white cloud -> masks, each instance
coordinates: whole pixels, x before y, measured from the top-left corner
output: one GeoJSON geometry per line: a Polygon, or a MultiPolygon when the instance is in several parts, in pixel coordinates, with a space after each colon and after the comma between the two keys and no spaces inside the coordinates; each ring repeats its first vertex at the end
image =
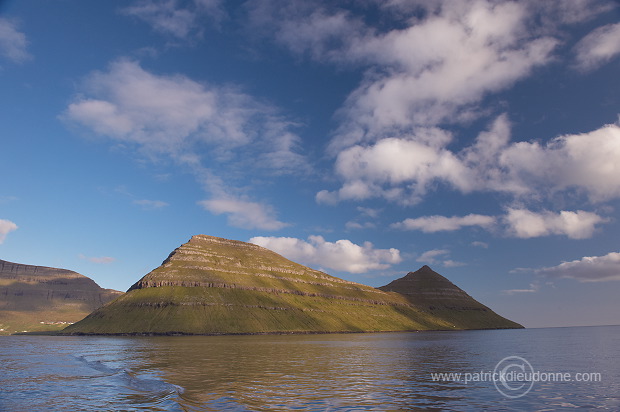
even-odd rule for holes
{"type": "Polygon", "coordinates": [[[401,222],[393,224],[392,227],[408,230],[420,230],[425,233],[432,233],[442,231],[454,231],[469,226],[479,226],[487,228],[495,224],[495,217],[475,214],[470,214],[462,217],[456,216],[448,217],[435,215],[416,218],[408,218],[401,222]]]}
{"type": "Polygon", "coordinates": [[[28,41],[24,33],[20,32],[17,28],[17,25],[13,22],[5,18],[0,17],[0,55],[14,62],[19,63],[27,60],[33,57],[27,52],[28,41]]]}
{"type": "Polygon", "coordinates": [[[545,28],[552,30],[557,30],[558,23],[572,24],[584,22],[590,20],[600,14],[613,10],[616,6],[613,1],[587,0],[555,1],[548,1],[530,0],[528,6],[534,10],[538,10],[541,14],[541,22],[545,28]]]}
{"type": "Polygon", "coordinates": [[[620,125],[610,124],[588,133],[559,136],[544,145],[538,142],[510,142],[510,125],[506,115],[501,115],[494,121],[489,129],[479,134],[472,144],[455,153],[446,147],[452,138],[449,133],[436,128],[418,129],[413,135],[397,138],[385,138],[371,145],[355,145],[341,151],[337,157],[335,166],[337,174],[343,181],[342,187],[335,191],[322,190],[315,196],[318,203],[335,204],[343,200],[361,200],[376,197],[380,197],[403,204],[414,204],[422,200],[429,190],[438,188],[438,182],[462,193],[481,191],[505,193],[521,198],[534,195],[542,197],[560,192],[575,190],[586,195],[592,203],[620,197],[620,125]]]}
{"type": "MultiPolygon", "coordinates": [[[[112,141],[136,149],[148,158],[168,157],[177,163],[189,168],[214,198],[203,203],[206,209],[218,214],[229,213],[229,221],[236,226],[276,229],[286,225],[274,219],[270,206],[224,194],[239,191],[232,184],[224,182],[220,175],[234,175],[251,163],[256,174],[263,172],[269,175],[286,173],[291,174],[309,173],[311,169],[305,157],[297,151],[302,140],[290,130],[298,125],[285,118],[275,107],[257,100],[233,87],[211,85],[197,82],[183,75],[159,75],[146,71],[135,61],[119,60],[112,63],[107,72],[96,72],[87,77],[83,85],[84,94],[76,97],[62,116],[69,123],[81,126],[112,141]],[[211,171],[217,167],[219,177],[211,171]],[[211,168],[204,167],[208,162],[211,168]]],[[[163,207],[150,202],[149,206],[163,207]]]]}
{"type": "MultiPolygon", "coordinates": [[[[561,211],[557,213],[546,210],[539,212],[534,212],[527,209],[508,208],[505,215],[495,217],[486,215],[470,214],[462,217],[456,216],[449,217],[437,215],[406,219],[401,222],[394,223],[390,227],[406,230],[419,230],[425,233],[433,233],[443,231],[454,231],[471,226],[478,226],[486,230],[490,230],[494,228],[503,226],[506,235],[521,238],[529,238],[553,235],[565,235],[572,239],[579,239],[590,238],[596,230],[596,225],[608,222],[606,218],[600,216],[595,213],[581,210],[575,211],[561,211]]],[[[489,247],[485,242],[473,242],[472,246],[489,247]]]]}
{"type": "Polygon", "coordinates": [[[440,264],[446,268],[466,266],[466,263],[453,260],[447,258],[451,252],[446,249],[432,249],[434,250],[429,250],[421,254],[416,260],[417,262],[421,262],[429,264],[440,264]]]}
{"type": "Polygon", "coordinates": [[[146,72],[136,61],[120,60],[111,64],[108,72],[95,72],[86,79],[85,88],[93,98],[79,97],[69,105],[64,117],[78,124],[88,127],[98,134],[103,135],[115,140],[136,143],[144,150],[157,154],[162,153],[177,155],[186,148],[192,139],[218,141],[227,139],[234,144],[245,144],[251,139],[242,129],[247,120],[243,115],[244,107],[241,102],[249,97],[234,92],[206,86],[183,76],[161,76],[146,72]]]}
{"type": "Polygon", "coordinates": [[[345,10],[332,2],[310,1],[275,2],[270,0],[255,0],[247,3],[252,24],[271,34],[276,40],[296,54],[307,55],[320,62],[365,69],[364,79],[357,89],[351,93],[339,113],[341,124],[330,146],[330,151],[335,154],[346,148],[361,142],[372,142],[385,137],[397,137],[419,126],[435,126],[442,122],[455,123],[476,117],[477,105],[486,95],[505,89],[531,73],[533,69],[550,61],[558,40],[540,35],[542,31],[532,23],[540,9],[524,2],[471,1],[411,2],[394,13],[397,2],[379,2],[375,5],[362,4],[359,9],[372,8],[378,20],[392,23],[397,29],[385,30],[386,25],[369,26],[353,7],[345,10]]]}
{"type": "Polygon", "coordinates": [[[539,283],[534,282],[529,284],[529,288],[527,289],[517,289],[503,290],[502,293],[507,295],[511,295],[525,293],[535,293],[539,291],[540,287],[539,283]]]}
{"type": "Polygon", "coordinates": [[[217,215],[226,214],[230,225],[248,229],[278,230],[290,225],[276,219],[274,210],[267,205],[247,200],[228,197],[222,197],[220,198],[214,198],[197,202],[205,209],[217,215]]]}
{"type": "Polygon", "coordinates": [[[591,237],[596,229],[596,225],[608,221],[595,213],[579,210],[575,212],[569,211],[562,211],[558,214],[548,211],[543,211],[538,213],[523,209],[514,209],[510,208],[504,218],[508,227],[509,233],[519,238],[529,238],[553,235],[565,235],[572,239],[582,239],[591,237]]]}
{"type": "Polygon", "coordinates": [[[122,9],[122,13],[139,18],[149,24],[156,31],[182,39],[187,39],[192,37],[201,35],[203,23],[200,18],[209,17],[212,22],[217,25],[225,14],[222,8],[220,0],[195,0],[181,4],[176,0],[141,0],[128,7],[122,9]]]}
{"type": "Polygon", "coordinates": [[[337,192],[320,191],[317,195],[317,201],[330,204],[349,199],[360,200],[380,196],[407,204],[417,203],[427,191],[428,187],[437,181],[443,181],[463,191],[470,191],[470,182],[466,179],[467,171],[456,155],[443,147],[453,139],[449,133],[435,128],[425,128],[416,130],[415,134],[407,137],[382,139],[375,144],[369,146],[355,145],[340,152],[336,160],[336,172],[345,182],[337,192]]]}
{"type": "Polygon", "coordinates": [[[449,250],[443,249],[434,249],[425,252],[416,259],[416,261],[421,262],[432,264],[436,263],[437,261],[436,257],[440,256],[444,256],[450,254],[449,250]]]}
{"type": "Polygon", "coordinates": [[[551,190],[555,192],[573,188],[587,194],[591,201],[596,202],[620,197],[620,136],[620,126],[611,124],[588,133],[560,136],[543,145],[537,142],[523,142],[513,143],[499,152],[499,168],[495,173],[501,173],[499,169],[503,168],[508,171],[503,178],[523,192],[551,190]]]}
{"type": "Polygon", "coordinates": [[[280,30],[277,34],[277,39],[282,43],[289,47],[293,52],[300,53],[309,52],[314,59],[322,59],[329,55],[333,58],[335,58],[333,47],[329,47],[331,42],[339,42],[352,32],[352,22],[350,21],[347,13],[343,11],[339,11],[334,14],[328,14],[322,10],[318,9],[312,11],[310,15],[302,17],[304,19],[287,19],[283,21],[280,30]]]}
{"type": "Polygon", "coordinates": [[[14,223],[13,222],[8,220],[0,219],[0,244],[2,244],[6,238],[6,237],[10,232],[18,229],[18,226],[14,223]]]}
{"type": "Polygon", "coordinates": [[[91,257],[80,254],[79,257],[80,259],[87,260],[93,263],[100,264],[110,264],[116,261],[116,258],[106,256],[100,257],[91,257]]]}
{"type": "Polygon", "coordinates": [[[510,86],[516,81],[529,75],[533,68],[547,63],[557,43],[554,38],[530,36],[525,23],[529,17],[528,10],[524,4],[513,2],[500,3],[487,1],[472,2],[446,2],[423,20],[411,19],[408,27],[380,34],[369,30],[353,38],[344,56],[354,61],[373,65],[374,71],[349,97],[341,113],[345,120],[331,145],[332,149],[338,151],[359,141],[374,140],[405,132],[420,126],[433,126],[446,121],[450,123],[472,118],[476,104],[487,94],[496,92],[510,86]]]}
{"type": "Polygon", "coordinates": [[[275,107],[262,103],[232,87],[216,86],[200,83],[181,75],[157,75],[144,70],[136,61],[119,60],[112,63],[107,72],[95,72],[88,76],[83,86],[86,95],[77,96],[62,116],[69,122],[83,126],[97,134],[119,142],[131,143],[150,156],[167,155],[180,162],[191,164],[200,163],[200,156],[208,156],[217,161],[228,162],[247,151],[246,155],[254,160],[259,156],[265,160],[258,165],[264,169],[293,170],[307,171],[308,165],[304,157],[294,151],[302,140],[289,130],[296,125],[280,115],[275,107]]]}
{"type": "Polygon", "coordinates": [[[581,282],[616,281],[620,281],[620,253],[616,252],[612,252],[602,256],[584,257],[578,260],[564,262],[556,266],[537,269],[533,272],[554,278],[570,278],[575,279],[581,282]]]}
{"type": "MultiPolygon", "coordinates": [[[[334,205],[343,200],[364,200],[378,197],[408,205],[421,201],[429,190],[444,185],[461,192],[490,191],[522,196],[576,189],[588,195],[593,202],[620,196],[618,126],[611,125],[583,135],[560,136],[547,144],[535,142],[510,142],[510,125],[506,116],[499,116],[490,129],[480,134],[474,144],[457,151],[449,149],[453,137],[438,125],[470,121],[484,114],[479,105],[486,96],[509,88],[516,82],[529,76],[535,69],[552,61],[564,24],[574,24],[608,10],[610,6],[585,1],[559,2],[469,1],[404,4],[398,1],[378,2],[376,13],[387,21],[396,20],[399,28],[371,27],[352,9],[344,10],[327,2],[293,2],[281,7],[271,0],[252,1],[253,16],[271,30],[276,39],[295,53],[306,54],[320,62],[365,70],[365,76],[357,89],[351,93],[337,114],[340,123],[329,146],[329,152],[336,157],[335,172],[343,183],[337,190],[320,190],[314,199],[319,203],[334,205]],[[600,160],[609,166],[598,167],[600,160]],[[586,144],[593,150],[582,150],[586,144]]],[[[611,26],[595,37],[608,53],[611,47],[611,26]]]]}
{"type": "Polygon", "coordinates": [[[320,236],[310,236],[307,241],[301,239],[286,237],[253,237],[250,242],[272,250],[292,260],[309,265],[313,265],[351,273],[362,273],[377,269],[384,269],[402,261],[399,250],[394,248],[386,249],[375,249],[371,242],[366,242],[362,245],[357,245],[349,240],[343,239],[330,243],[320,236]]]}
{"type": "Polygon", "coordinates": [[[357,209],[363,216],[367,216],[367,217],[375,219],[378,218],[378,217],[382,210],[381,209],[377,209],[359,206],[357,209]]]}
{"type": "Polygon", "coordinates": [[[596,29],[583,38],[574,48],[576,55],[576,67],[582,71],[586,71],[595,69],[607,62],[620,53],[620,23],[604,25],[596,29]]]}
{"type": "MultiPolygon", "coordinates": [[[[421,201],[428,191],[444,185],[463,193],[478,191],[502,192],[521,197],[575,189],[584,193],[594,202],[620,197],[619,149],[618,126],[612,125],[581,135],[560,136],[545,145],[536,141],[510,142],[510,125],[506,115],[499,116],[488,131],[481,133],[474,144],[457,151],[449,148],[454,138],[439,125],[467,122],[487,114],[479,105],[488,96],[506,89],[555,59],[554,52],[563,35],[564,25],[579,23],[614,8],[610,3],[579,0],[568,2],[462,1],[410,2],[396,0],[360,5],[361,12],[324,1],[291,1],[284,4],[270,0],[255,0],[247,2],[252,22],[271,34],[277,41],[295,53],[325,63],[364,71],[360,84],[348,97],[336,116],[339,125],[327,150],[336,157],[335,172],[342,184],[335,190],[320,190],[315,197],[316,202],[333,205],[344,200],[364,200],[377,197],[407,205],[421,201]],[[369,8],[388,24],[370,26],[362,16],[369,8]]],[[[608,55],[620,42],[612,42],[616,25],[610,25],[591,36],[602,51],[598,55],[608,55]]],[[[532,136],[545,139],[552,136],[532,136]]]]}

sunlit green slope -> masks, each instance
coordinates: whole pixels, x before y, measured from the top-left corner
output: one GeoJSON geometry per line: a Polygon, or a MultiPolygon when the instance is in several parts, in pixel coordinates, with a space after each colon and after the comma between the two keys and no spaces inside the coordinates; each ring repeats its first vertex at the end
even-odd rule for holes
{"type": "Polygon", "coordinates": [[[209,334],[393,331],[464,328],[410,303],[406,296],[339,279],[290,261],[271,251],[253,244],[202,235],[198,235],[174,251],[162,265],[142,278],[124,295],[94,312],[81,321],[66,328],[63,333],[98,334],[209,334]]]}

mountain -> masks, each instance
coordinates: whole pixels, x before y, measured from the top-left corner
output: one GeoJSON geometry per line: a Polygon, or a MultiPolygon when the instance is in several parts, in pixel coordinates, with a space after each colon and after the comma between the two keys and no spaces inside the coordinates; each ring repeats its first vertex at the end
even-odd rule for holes
{"type": "Polygon", "coordinates": [[[83,318],[97,308],[122,294],[122,292],[101,288],[91,279],[78,273],[69,270],[20,264],[0,260],[0,334],[29,331],[55,331],[65,327],[69,323],[75,322],[83,318]]]}
{"type": "Polygon", "coordinates": [[[521,325],[502,317],[474,299],[461,289],[444,277],[425,265],[418,270],[377,289],[389,292],[396,292],[406,297],[409,302],[419,310],[459,326],[460,328],[469,329],[504,328],[521,328],[521,325]]]}
{"type": "MultiPolygon", "coordinates": [[[[435,315],[426,308],[412,304],[404,294],[385,291],[340,279],[295,263],[267,249],[253,244],[198,234],[171,253],[161,266],[147,274],[130,288],[126,294],[98,309],[81,321],[67,327],[62,334],[238,334],[391,331],[471,328],[474,322],[459,324],[435,315]]],[[[488,324],[483,327],[505,327],[506,323],[488,324]]]]}

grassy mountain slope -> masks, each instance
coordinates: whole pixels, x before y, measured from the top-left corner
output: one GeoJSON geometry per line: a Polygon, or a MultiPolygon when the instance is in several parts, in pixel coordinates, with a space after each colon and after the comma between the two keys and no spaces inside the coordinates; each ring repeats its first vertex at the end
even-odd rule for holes
{"type": "Polygon", "coordinates": [[[339,332],[417,330],[463,328],[410,303],[406,296],[339,279],[290,261],[272,251],[252,244],[203,235],[198,235],[174,251],[159,267],[143,277],[121,297],[97,310],[81,321],[66,328],[63,333],[76,334],[172,333],[195,334],[339,332]]]}
{"type": "Polygon", "coordinates": [[[122,294],[122,292],[101,288],[91,279],[78,273],[68,270],[46,267],[19,264],[0,260],[0,334],[5,334],[19,332],[55,331],[64,328],[69,323],[77,322],[99,307],[122,294]]]}

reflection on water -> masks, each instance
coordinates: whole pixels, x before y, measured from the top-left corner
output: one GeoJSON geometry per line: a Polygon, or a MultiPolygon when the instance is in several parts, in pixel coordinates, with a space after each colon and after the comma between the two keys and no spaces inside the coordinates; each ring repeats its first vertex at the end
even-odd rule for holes
{"type": "Polygon", "coordinates": [[[439,332],[378,334],[179,337],[67,337],[17,336],[0,338],[0,410],[150,410],[154,411],[377,410],[417,409],[458,410],[488,409],[499,410],[530,410],[566,407],[620,409],[619,327],[599,327],[493,331],[439,332]],[[531,392],[519,399],[507,399],[497,392],[492,382],[438,382],[432,380],[430,373],[491,371],[500,359],[512,355],[525,357],[539,370],[572,372],[594,371],[603,373],[603,382],[570,382],[537,384],[531,392]]]}
{"type": "Polygon", "coordinates": [[[425,339],[416,340],[410,335],[390,335],[316,335],[294,336],[248,336],[244,337],[190,338],[175,341],[171,347],[171,338],[154,339],[152,343],[156,348],[165,348],[166,355],[159,359],[150,358],[152,368],[165,371],[165,378],[186,389],[181,396],[189,405],[203,405],[227,403],[232,399],[252,410],[274,408],[327,409],[374,407],[379,409],[385,405],[441,405],[449,401],[456,401],[460,397],[442,393],[454,386],[423,382],[433,368],[463,366],[462,356],[445,345],[428,346],[425,339]],[[416,381],[416,399],[412,399],[412,381],[416,381]]]}

